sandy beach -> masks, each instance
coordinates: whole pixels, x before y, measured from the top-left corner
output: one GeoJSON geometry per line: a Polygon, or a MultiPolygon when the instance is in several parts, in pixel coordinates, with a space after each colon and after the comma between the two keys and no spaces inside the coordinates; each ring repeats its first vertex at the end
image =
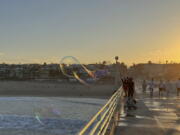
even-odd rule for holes
{"type": "Polygon", "coordinates": [[[73,83],[52,82],[44,81],[0,81],[0,96],[54,96],[73,97],[89,97],[106,98],[111,96],[115,89],[114,85],[104,84],[96,84],[90,85],[90,87],[85,86],[85,85],[73,83]]]}

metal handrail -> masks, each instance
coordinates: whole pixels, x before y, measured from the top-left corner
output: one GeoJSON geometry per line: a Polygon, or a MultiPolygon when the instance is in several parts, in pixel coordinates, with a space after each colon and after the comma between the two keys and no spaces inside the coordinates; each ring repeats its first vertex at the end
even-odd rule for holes
{"type": "Polygon", "coordinates": [[[120,108],[118,108],[118,106],[120,103],[120,98],[121,98],[123,91],[121,86],[111,97],[105,105],[96,113],[93,117],[85,126],[79,133],[78,135],[86,135],[84,134],[93,135],[102,135],[106,133],[107,129],[112,121],[114,122],[113,119],[115,116],[120,110],[120,108]],[[93,125],[94,123],[94,127],[93,125]],[[99,118],[101,119],[98,119],[99,118]]]}

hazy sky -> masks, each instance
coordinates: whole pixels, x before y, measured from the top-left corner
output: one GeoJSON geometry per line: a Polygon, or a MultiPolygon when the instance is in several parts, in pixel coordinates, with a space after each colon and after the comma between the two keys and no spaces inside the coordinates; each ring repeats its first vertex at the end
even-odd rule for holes
{"type": "Polygon", "coordinates": [[[77,57],[82,62],[98,62],[104,60],[113,61],[115,55],[119,56],[121,61],[123,61],[129,64],[133,63],[144,62],[151,60],[155,62],[169,60],[180,62],[180,0],[0,0],[0,62],[16,63],[49,62],[59,62],[63,56],[71,55],[77,57]]]}

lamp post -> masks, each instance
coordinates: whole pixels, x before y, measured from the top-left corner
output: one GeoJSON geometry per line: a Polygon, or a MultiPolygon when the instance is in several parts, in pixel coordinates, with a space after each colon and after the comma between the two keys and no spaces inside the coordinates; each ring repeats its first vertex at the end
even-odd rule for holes
{"type": "Polygon", "coordinates": [[[119,58],[120,57],[116,56],[115,57],[116,65],[117,63],[119,58]]]}
{"type": "Polygon", "coordinates": [[[118,56],[115,56],[115,62],[116,60],[115,69],[115,83],[116,89],[119,88],[120,84],[120,63],[118,62],[119,58],[118,56]]]}

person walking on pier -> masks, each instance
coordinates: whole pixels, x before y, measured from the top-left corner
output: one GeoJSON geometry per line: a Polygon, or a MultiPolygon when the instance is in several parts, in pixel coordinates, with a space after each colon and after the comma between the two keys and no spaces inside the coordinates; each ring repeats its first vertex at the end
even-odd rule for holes
{"type": "Polygon", "coordinates": [[[146,91],[147,84],[145,79],[144,81],[143,79],[142,88],[144,94],[146,91]]]}
{"type": "Polygon", "coordinates": [[[153,77],[149,84],[150,96],[152,99],[154,90],[155,85],[153,77]]]}
{"type": "Polygon", "coordinates": [[[180,77],[179,79],[176,83],[177,95],[178,97],[180,93],[180,77]]]}
{"type": "Polygon", "coordinates": [[[167,80],[166,84],[165,85],[166,92],[166,96],[169,97],[169,94],[171,90],[171,84],[170,80],[167,80]]]}
{"type": "Polygon", "coordinates": [[[165,91],[165,88],[166,90],[164,82],[161,80],[160,79],[159,88],[159,97],[163,96],[163,92],[165,91]]]}

